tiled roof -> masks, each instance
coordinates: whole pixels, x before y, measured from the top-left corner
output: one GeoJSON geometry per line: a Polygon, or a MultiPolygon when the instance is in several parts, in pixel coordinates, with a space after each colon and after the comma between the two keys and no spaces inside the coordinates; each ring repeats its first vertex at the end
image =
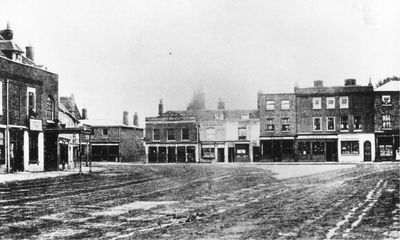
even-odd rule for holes
{"type": "Polygon", "coordinates": [[[400,91],[400,81],[398,80],[392,80],[376,88],[374,91],[385,92],[387,92],[400,91]]]}
{"type": "Polygon", "coordinates": [[[73,97],[60,97],[60,101],[71,114],[75,116],[74,117],[78,119],[82,119],[80,112],[77,106],[76,105],[75,101],[73,97]]]}
{"type": "Polygon", "coordinates": [[[17,44],[10,40],[0,40],[0,50],[3,51],[11,51],[22,52],[20,53],[24,52],[22,50],[17,44]]]}

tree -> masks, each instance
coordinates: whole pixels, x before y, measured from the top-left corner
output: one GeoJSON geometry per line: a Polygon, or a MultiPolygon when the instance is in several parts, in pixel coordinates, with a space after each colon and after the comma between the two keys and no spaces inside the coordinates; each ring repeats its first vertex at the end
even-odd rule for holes
{"type": "Polygon", "coordinates": [[[396,76],[391,76],[393,77],[388,77],[384,79],[379,81],[376,85],[376,87],[382,86],[383,85],[387,83],[388,82],[393,81],[391,80],[398,81],[400,80],[400,78],[396,76]]]}

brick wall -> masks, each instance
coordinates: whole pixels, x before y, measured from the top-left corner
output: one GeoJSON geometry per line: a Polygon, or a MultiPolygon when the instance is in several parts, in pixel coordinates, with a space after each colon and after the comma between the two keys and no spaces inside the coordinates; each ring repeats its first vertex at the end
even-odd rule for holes
{"type": "Polygon", "coordinates": [[[181,137],[181,133],[183,128],[187,128],[189,131],[189,140],[185,140],[185,142],[196,142],[197,140],[197,132],[196,123],[194,122],[169,122],[155,123],[147,122],[146,125],[146,142],[150,143],[153,142],[153,130],[155,129],[159,129],[160,131],[160,141],[156,141],[156,142],[165,143],[177,142],[182,141],[181,137]],[[173,129],[173,130],[175,134],[175,140],[173,141],[168,141],[167,138],[167,129],[173,129]]]}
{"type": "Polygon", "coordinates": [[[375,131],[380,131],[384,130],[382,128],[383,124],[382,119],[383,115],[389,114],[391,117],[391,122],[392,130],[397,130],[397,132],[400,128],[400,94],[397,90],[397,92],[393,91],[394,92],[374,92],[374,106],[375,114],[374,118],[375,122],[375,131]],[[389,95],[391,98],[391,103],[389,106],[385,106],[382,102],[382,96],[384,95],[389,95]]]}

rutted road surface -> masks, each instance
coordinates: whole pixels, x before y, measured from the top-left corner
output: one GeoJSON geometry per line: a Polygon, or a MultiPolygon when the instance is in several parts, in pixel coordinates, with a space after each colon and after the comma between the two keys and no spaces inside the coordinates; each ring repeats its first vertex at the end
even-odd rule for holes
{"type": "Polygon", "coordinates": [[[398,164],[372,164],[342,167],[318,165],[219,165],[181,164],[159,165],[117,165],[107,164],[105,172],[88,175],[75,175],[49,179],[41,179],[0,184],[0,239],[207,239],[400,239],[400,228],[399,217],[400,213],[399,190],[400,169],[398,164]],[[313,175],[306,175],[307,171],[313,175]]]}

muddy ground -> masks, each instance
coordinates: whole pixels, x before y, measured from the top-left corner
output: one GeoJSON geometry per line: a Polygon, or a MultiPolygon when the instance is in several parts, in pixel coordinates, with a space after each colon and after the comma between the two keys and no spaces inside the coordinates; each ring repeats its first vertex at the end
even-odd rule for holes
{"type": "Polygon", "coordinates": [[[400,239],[400,228],[399,217],[400,213],[399,190],[400,168],[398,164],[368,164],[337,166],[331,165],[231,165],[175,164],[153,165],[105,164],[106,171],[83,176],[75,175],[56,178],[0,184],[0,239],[7,239],[267,239],[400,239]]]}

